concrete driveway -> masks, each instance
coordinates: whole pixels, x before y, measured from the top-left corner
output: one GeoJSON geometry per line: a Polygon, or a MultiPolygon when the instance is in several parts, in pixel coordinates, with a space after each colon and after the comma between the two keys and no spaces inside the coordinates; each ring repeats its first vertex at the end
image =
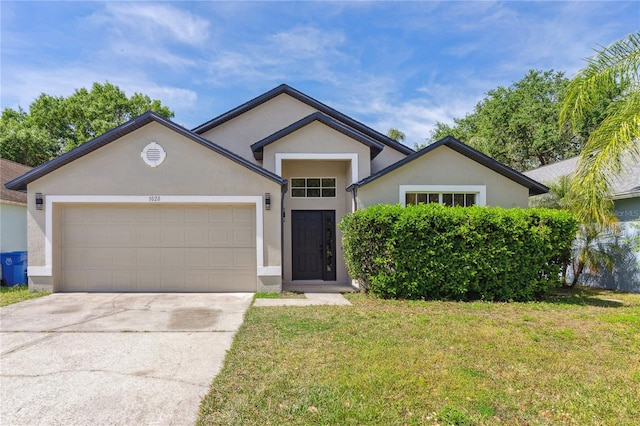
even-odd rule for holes
{"type": "Polygon", "coordinates": [[[195,423],[201,399],[207,392],[212,379],[220,370],[225,355],[252,299],[252,294],[243,293],[221,294],[122,294],[60,293],[0,308],[0,423],[4,425],[81,425],[94,424],[182,425],[195,423]]]}

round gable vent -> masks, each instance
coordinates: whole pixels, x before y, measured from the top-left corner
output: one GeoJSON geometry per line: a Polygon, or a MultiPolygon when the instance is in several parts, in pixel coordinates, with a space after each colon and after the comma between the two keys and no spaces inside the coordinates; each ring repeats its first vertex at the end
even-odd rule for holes
{"type": "Polygon", "coordinates": [[[155,142],[151,142],[142,150],[141,156],[145,163],[151,167],[156,167],[160,165],[164,161],[166,157],[166,153],[160,145],[155,142]]]}

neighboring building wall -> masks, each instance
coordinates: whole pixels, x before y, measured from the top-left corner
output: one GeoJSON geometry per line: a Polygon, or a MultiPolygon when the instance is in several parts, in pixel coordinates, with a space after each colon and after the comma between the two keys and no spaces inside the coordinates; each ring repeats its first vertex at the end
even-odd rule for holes
{"type": "Polygon", "coordinates": [[[486,205],[493,206],[528,208],[528,189],[521,185],[468,158],[445,146],[442,146],[393,171],[357,189],[358,209],[362,209],[376,204],[399,204],[399,185],[486,185],[486,205]]]}
{"type": "Polygon", "coordinates": [[[254,143],[284,128],[315,112],[315,109],[286,94],[282,94],[200,135],[254,163],[260,164],[254,157],[250,147],[254,143]]]}
{"type": "Polygon", "coordinates": [[[27,251],[27,212],[26,205],[8,204],[0,202],[0,252],[27,251]]]}
{"type": "Polygon", "coordinates": [[[614,200],[614,210],[617,217],[619,221],[624,222],[640,220],[640,196],[630,198],[618,199],[614,200]]]}
{"type": "MultiPolygon", "coordinates": [[[[599,272],[593,272],[586,271],[580,276],[579,284],[593,287],[610,289],[613,290],[640,293],[640,221],[629,221],[618,223],[619,233],[616,237],[610,238],[603,238],[597,243],[598,249],[609,253],[614,258],[614,266],[612,271],[608,271],[604,268],[599,272]]],[[[572,276],[567,277],[571,280],[572,276]]]]}
{"type": "MultiPolygon", "coordinates": [[[[280,211],[281,189],[279,184],[259,175],[254,172],[191,140],[175,133],[158,123],[152,123],[52,172],[28,185],[28,208],[27,223],[29,266],[45,266],[45,210],[36,210],[34,196],[37,191],[45,197],[55,195],[196,195],[263,196],[266,192],[271,194],[271,210],[264,212],[264,266],[279,266],[281,261],[280,242],[280,211]],[[153,168],[146,165],[141,158],[142,149],[151,141],[155,141],[163,147],[167,154],[165,161],[159,167],[153,168]]],[[[36,276],[29,279],[34,288],[52,288],[53,277],[36,276]]],[[[54,226],[57,219],[54,209],[54,226]]]]}
{"type": "Polygon", "coordinates": [[[619,235],[615,238],[606,238],[598,243],[600,248],[610,253],[614,259],[614,267],[612,271],[603,270],[599,273],[584,273],[579,282],[584,285],[621,291],[640,293],[640,220],[640,197],[614,200],[614,210],[618,219],[619,235]]]}

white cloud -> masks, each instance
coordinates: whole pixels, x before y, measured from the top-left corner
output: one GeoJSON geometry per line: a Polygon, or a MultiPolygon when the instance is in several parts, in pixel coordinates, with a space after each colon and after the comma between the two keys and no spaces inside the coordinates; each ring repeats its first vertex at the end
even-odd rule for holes
{"type": "Polygon", "coordinates": [[[341,32],[323,30],[310,26],[297,26],[287,30],[279,31],[264,37],[245,41],[229,47],[211,52],[212,56],[206,66],[212,83],[221,84],[226,81],[268,80],[273,81],[309,80],[327,82],[336,82],[335,72],[350,60],[339,49],[346,39],[341,32]]]}
{"type": "Polygon", "coordinates": [[[126,30],[126,37],[135,39],[142,34],[147,41],[160,40],[172,40],[189,45],[201,45],[208,39],[210,23],[206,20],[186,11],[165,4],[151,3],[108,3],[105,10],[108,15],[102,18],[116,30],[126,30]]]}

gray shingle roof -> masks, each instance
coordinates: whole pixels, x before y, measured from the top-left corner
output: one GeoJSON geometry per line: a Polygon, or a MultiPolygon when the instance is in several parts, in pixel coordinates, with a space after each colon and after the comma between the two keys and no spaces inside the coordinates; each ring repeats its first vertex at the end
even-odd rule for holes
{"type": "MultiPolygon", "coordinates": [[[[640,196],[640,162],[635,162],[630,155],[623,159],[624,169],[623,173],[613,181],[611,198],[623,198],[640,196]]],[[[562,176],[571,174],[576,169],[578,158],[577,156],[562,161],[525,172],[523,174],[537,181],[544,183],[552,183],[562,176]]]]}

